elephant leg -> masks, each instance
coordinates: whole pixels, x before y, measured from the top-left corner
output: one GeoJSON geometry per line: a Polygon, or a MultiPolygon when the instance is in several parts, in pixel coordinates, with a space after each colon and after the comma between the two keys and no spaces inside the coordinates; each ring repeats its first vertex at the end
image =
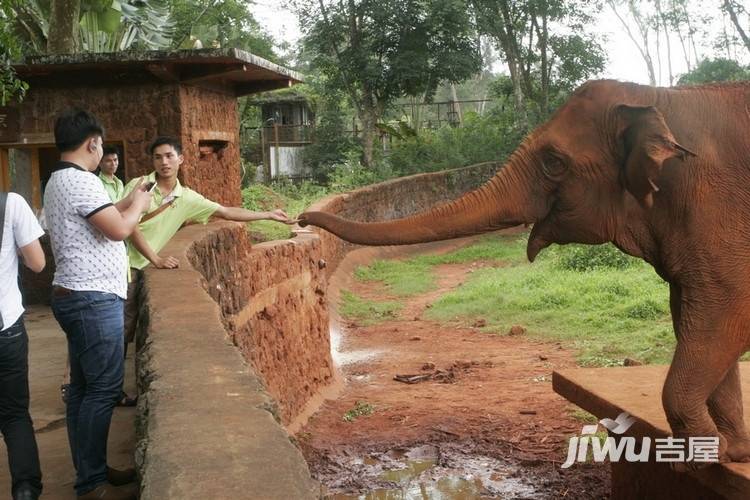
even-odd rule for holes
{"type": "Polygon", "coordinates": [[[741,389],[739,363],[735,363],[708,399],[708,410],[718,430],[727,439],[727,447],[726,454],[733,462],[750,462],[750,436],[745,425],[741,389]]]}
{"type": "MultiPolygon", "coordinates": [[[[728,347],[720,348],[720,339],[706,331],[693,335],[682,325],[674,357],[663,388],[662,401],[668,421],[671,427],[674,437],[687,439],[691,437],[719,437],[719,461],[728,461],[727,450],[727,438],[720,433],[709,412],[707,403],[710,397],[724,379],[732,366],[736,364],[740,354],[740,349],[733,350],[728,347]]],[[[672,463],[676,470],[696,469],[710,465],[709,462],[672,463]]]]}

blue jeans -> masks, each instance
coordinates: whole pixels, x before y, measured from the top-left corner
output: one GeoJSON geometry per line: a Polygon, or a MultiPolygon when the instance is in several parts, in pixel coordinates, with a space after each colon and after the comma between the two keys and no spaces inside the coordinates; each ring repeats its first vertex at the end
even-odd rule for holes
{"type": "Polygon", "coordinates": [[[51,305],[54,315],[67,336],[71,375],[69,396],[66,413],[67,428],[73,463],[77,474],[75,488],[78,496],[83,495],[107,482],[107,440],[113,409],[120,394],[124,377],[123,334],[124,300],[114,294],[92,291],[72,291],[63,296],[53,296],[51,305]]]}
{"type": "Polygon", "coordinates": [[[12,481],[12,491],[14,492],[25,483],[38,493],[42,492],[41,473],[37,446],[32,421],[29,414],[28,353],[28,338],[22,316],[16,323],[0,333],[0,429],[6,444],[12,481]]]}

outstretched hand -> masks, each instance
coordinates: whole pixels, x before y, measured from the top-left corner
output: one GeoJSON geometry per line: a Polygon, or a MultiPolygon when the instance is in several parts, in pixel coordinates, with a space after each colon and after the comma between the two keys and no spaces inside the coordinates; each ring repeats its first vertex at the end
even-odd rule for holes
{"type": "Polygon", "coordinates": [[[277,209],[267,213],[269,214],[268,219],[290,225],[295,224],[297,221],[293,219],[290,219],[288,215],[281,209],[277,209]]]}

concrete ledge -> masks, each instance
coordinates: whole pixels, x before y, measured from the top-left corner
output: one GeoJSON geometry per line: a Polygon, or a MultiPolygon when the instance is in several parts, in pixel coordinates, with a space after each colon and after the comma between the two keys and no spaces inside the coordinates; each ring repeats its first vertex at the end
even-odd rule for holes
{"type": "Polygon", "coordinates": [[[186,255],[192,244],[216,230],[234,225],[223,223],[206,226],[191,226],[181,230],[165,249],[164,253],[179,256],[181,269],[172,271],[147,270],[145,274],[146,286],[139,336],[138,374],[140,390],[138,431],[139,441],[136,459],[142,478],[142,499],[162,499],[316,498],[318,487],[311,479],[306,462],[274,416],[275,403],[266,392],[260,379],[247,365],[228,337],[222,325],[219,307],[203,289],[201,275],[190,266],[186,255]]]}
{"type": "MultiPolygon", "coordinates": [[[[625,433],[630,436],[660,438],[670,436],[671,432],[662,408],[661,397],[662,388],[669,366],[655,365],[650,366],[580,369],[567,370],[553,373],[553,389],[568,400],[599,418],[614,418],[625,410],[638,421],[625,433]]],[[[656,463],[652,455],[650,463],[612,463],[612,499],[686,499],[690,498],[711,499],[750,499],[750,463],[735,463],[715,465],[695,473],[681,474],[673,472],[667,463],[656,463]]],[[[744,395],[750,394],[750,363],[741,363],[742,385],[744,395]]],[[[750,425],[750,401],[746,396],[744,403],[746,420],[750,425]]]]}

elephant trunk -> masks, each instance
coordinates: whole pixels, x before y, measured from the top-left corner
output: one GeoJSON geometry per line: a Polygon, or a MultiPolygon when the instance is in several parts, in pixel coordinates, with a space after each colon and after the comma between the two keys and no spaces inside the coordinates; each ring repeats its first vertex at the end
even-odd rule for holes
{"type": "Polygon", "coordinates": [[[518,150],[506,166],[482,186],[450,202],[411,216],[384,222],[356,222],[323,212],[306,212],[300,216],[300,226],[313,225],[323,228],[349,242],[364,245],[397,245],[421,243],[473,235],[536,221],[539,215],[540,208],[534,206],[532,191],[535,184],[528,168],[520,165],[516,157],[522,154],[518,150]]]}

